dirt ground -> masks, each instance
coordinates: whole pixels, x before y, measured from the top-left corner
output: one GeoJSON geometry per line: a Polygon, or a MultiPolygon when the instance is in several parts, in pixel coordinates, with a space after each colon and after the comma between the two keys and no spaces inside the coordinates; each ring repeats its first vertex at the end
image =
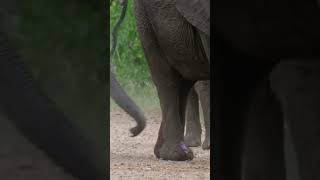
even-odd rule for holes
{"type": "Polygon", "coordinates": [[[131,118],[124,112],[121,110],[117,109],[110,112],[110,166],[110,174],[111,180],[140,180],[144,179],[151,180],[203,180],[210,179],[210,151],[205,151],[200,148],[202,147],[192,148],[195,156],[192,161],[179,162],[159,160],[153,155],[153,149],[157,136],[160,125],[161,117],[159,111],[152,111],[146,112],[147,118],[148,120],[146,128],[138,137],[130,137],[129,129],[135,125],[131,118]]]}

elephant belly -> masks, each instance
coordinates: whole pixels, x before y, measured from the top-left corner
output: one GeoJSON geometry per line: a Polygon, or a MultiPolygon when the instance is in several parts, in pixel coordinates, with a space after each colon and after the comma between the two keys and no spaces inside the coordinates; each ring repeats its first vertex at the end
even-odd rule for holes
{"type": "Polygon", "coordinates": [[[313,3],[300,1],[295,2],[278,0],[266,1],[247,0],[241,1],[234,0],[230,1],[217,1],[215,6],[220,8],[214,9],[215,15],[215,25],[218,35],[216,36],[224,37],[227,42],[231,44],[235,48],[248,55],[253,56],[265,56],[283,58],[305,58],[310,57],[310,54],[320,56],[319,49],[316,47],[320,47],[320,37],[319,33],[320,29],[320,25],[319,21],[320,15],[320,10],[316,5],[316,1],[313,1],[313,3]]]}
{"type": "Polygon", "coordinates": [[[184,78],[193,80],[204,79],[209,79],[210,70],[209,69],[209,64],[204,51],[199,33],[191,24],[187,22],[177,10],[174,3],[168,0],[162,1],[153,1],[155,6],[159,8],[150,8],[149,17],[159,45],[167,60],[169,65],[179,72],[184,78]]]}
{"type": "Polygon", "coordinates": [[[179,73],[183,78],[188,80],[192,80],[196,81],[197,80],[209,80],[210,78],[210,69],[209,64],[187,63],[182,63],[181,65],[177,64],[178,65],[173,66],[179,73]]]}

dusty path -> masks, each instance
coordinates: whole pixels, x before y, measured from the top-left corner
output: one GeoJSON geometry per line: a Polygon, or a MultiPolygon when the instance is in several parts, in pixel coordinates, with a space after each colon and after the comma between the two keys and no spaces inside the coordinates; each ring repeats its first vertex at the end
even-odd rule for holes
{"type": "Polygon", "coordinates": [[[205,151],[200,148],[192,148],[195,156],[194,160],[186,162],[178,162],[157,160],[153,154],[153,149],[157,136],[161,118],[159,112],[151,111],[146,113],[148,120],[146,129],[137,137],[130,137],[129,128],[135,125],[128,115],[121,110],[115,110],[110,112],[111,121],[110,122],[110,172],[111,180],[144,180],[142,179],[151,180],[203,180],[210,179],[210,151],[205,151]]]}

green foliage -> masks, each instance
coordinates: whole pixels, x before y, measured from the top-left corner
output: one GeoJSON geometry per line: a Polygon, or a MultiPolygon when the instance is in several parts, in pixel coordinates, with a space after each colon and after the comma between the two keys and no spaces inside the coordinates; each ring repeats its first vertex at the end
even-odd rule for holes
{"type": "MultiPolygon", "coordinates": [[[[118,32],[118,42],[114,58],[113,56],[112,64],[113,70],[117,76],[117,78],[122,86],[135,101],[137,104],[145,109],[149,109],[158,108],[159,104],[157,95],[155,87],[151,79],[148,66],[146,61],[144,55],[136,28],[134,13],[133,0],[128,0],[128,6],[126,16],[118,32]]],[[[112,29],[118,20],[122,10],[118,0],[110,0],[110,35],[111,37],[112,29]]],[[[111,108],[115,107],[113,101],[111,101],[111,108]]],[[[110,43],[110,49],[111,47],[111,41],[110,43]]]]}
{"type": "MultiPolygon", "coordinates": [[[[64,1],[60,0],[54,1],[48,1],[32,0],[31,2],[21,3],[20,10],[22,14],[21,18],[20,35],[19,43],[23,52],[32,66],[37,76],[47,77],[50,71],[58,71],[51,66],[53,65],[48,66],[49,63],[55,63],[56,66],[60,66],[66,61],[83,72],[97,70],[101,83],[105,83],[107,77],[106,73],[109,67],[106,59],[107,52],[105,43],[108,38],[102,39],[105,32],[104,18],[101,15],[101,10],[92,8],[89,3],[85,4],[78,3],[78,1],[64,1]]],[[[82,73],[85,79],[87,75],[82,73]]]]}
{"type": "Polygon", "coordinates": [[[4,26],[4,31],[8,33],[10,42],[19,50],[19,54],[28,66],[38,83],[44,91],[57,105],[71,121],[81,128],[90,139],[98,145],[105,146],[106,138],[105,133],[107,113],[106,99],[108,98],[108,74],[109,70],[108,51],[108,29],[105,16],[103,16],[107,8],[94,4],[90,1],[68,0],[69,1],[59,0],[44,1],[40,0],[19,1],[15,0],[2,0],[0,8],[0,27],[4,26]]]}
{"type": "MultiPolygon", "coordinates": [[[[118,42],[114,58],[112,61],[115,73],[117,74],[117,77],[121,83],[125,88],[129,88],[132,86],[138,88],[144,88],[152,85],[152,83],[146,61],[145,61],[143,52],[136,28],[134,15],[133,8],[133,1],[129,0],[128,3],[128,7],[126,16],[118,32],[118,42]]],[[[121,7],[118,0],[114,0],[110,6],[110,36],[114,26],[120,15],[121,11],[121,7]]]]}

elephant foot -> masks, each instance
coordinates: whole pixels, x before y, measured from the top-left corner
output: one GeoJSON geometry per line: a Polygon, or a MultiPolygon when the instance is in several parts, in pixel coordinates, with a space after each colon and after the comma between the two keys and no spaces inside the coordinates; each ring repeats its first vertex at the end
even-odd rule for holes
{"type": "Polygon", "coordinates": [[[165,160],[179,161],[192,160],[194,156],[192,150],[182,141],[179,143],[172,144],[166,143],[164,143],[161,147],[160,149],[156,150],[155,155],[156,153],[157,158],[165,160]]]}
{"type": "Polygon", "coordinates": [[[165,160],[179,161],[192,160],[194,156],[192,151],[182,140],[179,142],[177,141],[176,143],[170,142],[165,142],[162,133],[162,129],[160,126],[160,129],[158,139],[154,149],[154,153],[157,158],[165,160]]]}
{"type": "Polygon", "coordinates": [[[202,148],[203,150],[207,150],[210,149],[210,138],[205,138],[204,143],[203,141],[202,148]]]}
{"type": "Polygon", "coordinates": [[[187,146],[190,147],[197,147],[201,145],[201,137],[193,135],[186,135],[184,138],[184,140],[187,146]]]}

